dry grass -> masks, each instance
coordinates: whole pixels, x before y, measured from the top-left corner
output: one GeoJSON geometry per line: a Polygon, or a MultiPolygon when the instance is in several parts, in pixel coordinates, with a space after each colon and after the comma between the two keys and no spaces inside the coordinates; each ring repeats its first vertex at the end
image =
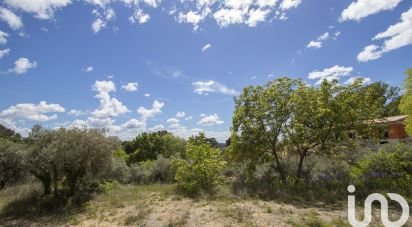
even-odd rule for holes
{"type": "MultiPolygon", "coordinates": [[[[264,201],[256,199],[238,198],[225,189],[213,197],[204,197],[193,199],[182,197],[176,194],[174,185],[148,185],[144,186],[122,185],[111,185],[107,190],[90,201],[78,212],[68,212],[61,216],[49,216],[45,218],[30,217],[30,218],[21,217],[5,218],[0,216],[0,225],[23,226],[223,226],[289,226],[318,227],[349,226],[346,220],[346,207],[330,207],[317,204],[301,206],[297,204],[283,203],[271,201],[264,201]]],[[[15,194],[26,195],[32,191],[26,186],[20,189],[8,189],[0,192],[0,209],[4,208],[12,201],[20,197],[15,194]]]]}

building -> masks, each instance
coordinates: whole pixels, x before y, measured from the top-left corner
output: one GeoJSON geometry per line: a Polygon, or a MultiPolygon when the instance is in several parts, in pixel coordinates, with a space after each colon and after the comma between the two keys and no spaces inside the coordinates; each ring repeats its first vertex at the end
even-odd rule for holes
{"type": "Polygon", "coordinates": [[[406,132],[404,122],[408,116],[406,115],[401,115],[399,116],[392,116],[374,120],[374,124],[378,126],[377,128],[377,132],[379,132],[381,140],[380,141],[381,144],[397,142],[402,142],[406,141],[410,139],[406,132]]]}

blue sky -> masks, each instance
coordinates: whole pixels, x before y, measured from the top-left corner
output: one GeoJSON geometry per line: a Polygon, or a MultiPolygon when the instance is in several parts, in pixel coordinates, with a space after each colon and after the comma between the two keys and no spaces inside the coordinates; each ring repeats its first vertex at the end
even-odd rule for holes
{"type": "Polygon", "coordinates": [[[339,79],[342,84],[349,83],[356,77],[363,77],[365,82],[384,81],[399,87],[404,77],[403,72],[412,66],[412,2],[408,0],[328,0],[185,0],[181,1],[149,0],[89,0],[85,1],[65,0],[4,0],[0,5],[0,123],[26,135],[33,124],[39,123],[50,128],[81,126],[108,128],[110,134],[128,139],[143,131],[166,129],[184,138],[201,131],[222,141],[228,137],[234,105],[233,98],[248,84],[261,84],[280,76],[299,77],[314,85],[323,79],[339,79]]]}

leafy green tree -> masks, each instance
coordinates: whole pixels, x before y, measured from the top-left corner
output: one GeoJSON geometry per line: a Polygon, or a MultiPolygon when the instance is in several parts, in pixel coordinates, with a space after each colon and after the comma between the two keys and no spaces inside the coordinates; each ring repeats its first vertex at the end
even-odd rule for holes
{"type": "Polygon", "coordinates": [[[400,108],[402,113],[409,116],[406,120],[405,122],[406,126],[406,130],[409,135],[412,136],[412,117],[411,119],[412,113],[412,68],[408,69],[405,73],[407,77],[406,78],[404,82],[404,93],[401,99],[400,108]]]}
{"type": "Polygon", "coordinates": [[[208,143],[198,144],[193,144],[189,143],[187,151],[187,159],[173,159],[172,164],[176,170],[175,180],[176,180],[180,189],[188,195],[193,196],[197,195],[202,191],[210,193],[221,183],[220,172],[224,169],[225,163],[220,155],[220,149],[212,148],[208,143]]]}
{"type": "Polygon", "coordinates": [[[359,80],[353,84],[345,87],[337,84],[337,81],[331,82],[324,81],[319,88],[308,86],[301,82],[294,92],[293,97],[291,101],[293,106],[293,113],[290,119],[290,123],[286,128],[287,132],[285,135],[287,142],[299,154],[299,160],[297,172],[297,178],[301,177],[304,159],[313,152],[319,155],[329,155],[334,151],[336,152],[348,149],[348,146],[355,144],[356,140],[352,135],[356,135],[356,137],[368,137],[372,136],[372,125],[370,120],[380,117],[383,109],[382,101],[385,97],[371,87],[362,85],[363,81],[359,80]]]}
{"type": "Polygon", "coordinates": [[[400,93],[400,88],[391,86],[383,82],[375,82],[373,83],[368,85],[364,87],[365,91],[368,91],[372,93],[376,98],[380,100],[381,110],[382,112],[380,117],[384,117],[400,115],[400,111],[399,106],[401,98],[400,93]]]}
{"type": "Polygon", "coordinates": [[[19,180],[24,176],[25,170],[25,151],[26,149],[24,145],[16,143],[2,139],[0,139],[0,189],[4,188],[8,183],[15,182],[19,180]]]}
{"type": "Polygon", "coordinates": [[[256,164],[274,160],[274,167],[280,175],[280,180],[286,184],[286,173],[281,163],[281,156],[280,152],[285,150],[280,146],[285,132],[285,126],[289,121],[292,115],[293,108],[292,101],[294,90],[302,81],[284,77],[269,82],[263,86],[249,86],[243,89],[242,95],[235,99],[235,110],[233,118],[233,123],[231,141],[233,148],[234,156],[242,160],[249,161],[249,168],[254,168],[256,164]]]}
{"type": "Polygon", "coordinates": [[[166,131],[158,131],[160,132],[147,133],[143,133],[139,135],[132,141],[132,145],[128,144],[133,148],[126,148],[124,149],[134,150],[134,152],[130,154],[129,163],[136,163],[148,160],[156,160],[161,154],[164,158],[168,158],[175,155],[180,156],[184,155],[185,151],[185,142],[183,139],[174,136],[170,133],[166,131]]]}
{"type": "Polygon", "coordinates": [[[15,131],[6,127],[1,124],[0,125],[0,139],[4,139],[9,140],[16,142],[22,141],[21,140],[22,138],[20,134],[15,132],[15,131]]]}
{"type": "Polygon", "coordinates": [[[191,136],[188,140],[189,143],[194,144],[200,145],[205,143],[210,145],[210,146],[214,148],[218,148],[218,144],[217,140],[213,137],[207,138],[203,132],[200,132],[199,134],[195,136],[191,136]]]}

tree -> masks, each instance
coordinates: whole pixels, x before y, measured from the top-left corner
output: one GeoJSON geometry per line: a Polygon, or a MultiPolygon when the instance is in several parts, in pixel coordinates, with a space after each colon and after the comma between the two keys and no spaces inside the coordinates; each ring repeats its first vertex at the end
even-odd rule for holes
{"type": "Polygon", "coordinates": [[[6,127],[1,124],[0,125],[0,139],[4,139],[9,140],[16,142],[22,141],[21,140],[22,138],[20,134],[15,132],[15,131],[6,127]]]}
{"type": "Polygon", "coordinates": [[[263,86],[249,86],[243,89],[242,95],[235,99],[235,110],[233,118],[233,123],[231,139],[235,156],[241,160],[249,161],[249,168],[253,168],[258,163],[266,161],[274,161],[274,167],[280,175],[281,182],[286,183],[286,174],[281,162],[280,150],[283,150],[280,143],[285,132],[285,126],[288,122],[292,113],[292,101],[294,89],[302,82],[299,80],[295,80],[284,77],[269,82],[263,86]]]}
{"type": "Polygon", "coordinates": [[[210,146],[214,148],[218,148],[218,144],[217,140],[213,137],[207,138],[203,132],[200,132],[199,134],[195,136],[191,136],[188,140],[189,143],[194,144],[201,144],[205,143],[210,145],[210,146]]]}
{"type": "Polygon", "coordinates": [[[312,87],[302,83],[296,88],[292,99],[293,113],[290,119],[290,123],[286,128],[287,132],[285,136],[288,144],[292,146],[299,156],[299,161],[296,177],[300,179],[305,158],[312,153],[316,153],[319,155],[330,155],[333,151],[338,152],[346,149],[357,141],[349,135],[355,135],[361,137],[371,136],[373,131],[370,119],[380,118],[383,108],[382,101],[386,98],[373,87],[362,85],[363,81],[358,79],[354,84],[344,87],[336,83],[338,81],[328,82],[325,79],[319,88],[312,87]]]}
{"type": "Polygon", "coordinates": [[[407,134],[408,133],[411,137],[412,133],[412,117],[411,119],[412,113],[412,67],[405,72],[405,73],[407,77],[406,78],[403,85],[404,89],[404,93],[401,99],[400,108],[402,113],[409,116],[406,120],[405,122],[407,134]]]}
{"type": "Polygon", "coordinates": [[[386,117],[400,115],[400,111],[399,106],[401,98],[400,93],[400,88],[391,86],[383,82],[375,82],[373,83],[368,85],[363,88],[367,90],[371,91],[374,96],[378,99],[380,100],[381,110],[382,112],[380,117],[386,117]]]}
{"type": "Polygon", "coordinates": [[[212,192],[215,188],[215,187],[221,183],[220,174],[224,167],[225,163],[220,155],[220,149],[212,148],[208,143],[198,144],[200,143],[193,144],[189,143],[187,151],[187,159],[174,159],[172,164],[176,170],[175,180],[176,180],[180,189],[188,195],[195,196],[201,191],[208,192],[212,192]]]}
{"type": "Polygon", "coordinates": [[[160,132],[146,133],[146,132],[139,135],[132,141],[132,145],[129,144],[125,149],[134,150],[134,152],[130,154],[129,164],[149,160],[156,160],[160,155],[166,158],[176,155],[184,155],[185,151],[185,142],[183,139],[174,136],[170,133],[166,131],[158,131],[160,132]]]}
{"type": "Polygon", "coordinates": [[[25,146],[21,144],[16,143],[2,139],[0,139],[0,189],[4,188],[8,183],[16,182],[16,181],[20,180],[23,175],[24,177],[25,167],[24,157],[25,153],[25,146]]]}
{"type": "Polygon", "coordinates": [[[65,191],[67,191],[69,196],[73,196],[80,186],[86,186],[93,181],[99,181],[104,173],[111,167],[112,159],[112,153],[119,148],[119,142],[114,138],[105,137],[104,131],[95,129],[64,129],[52,130],[43,128],[39,125],[35,125],[27,140],[30,146],[30,151],[28,155],[29,172],[43,183],[44,194],[50,194],[52,185],[55,196],[58,196],[59,186],[61,185],[65,191]]]}

